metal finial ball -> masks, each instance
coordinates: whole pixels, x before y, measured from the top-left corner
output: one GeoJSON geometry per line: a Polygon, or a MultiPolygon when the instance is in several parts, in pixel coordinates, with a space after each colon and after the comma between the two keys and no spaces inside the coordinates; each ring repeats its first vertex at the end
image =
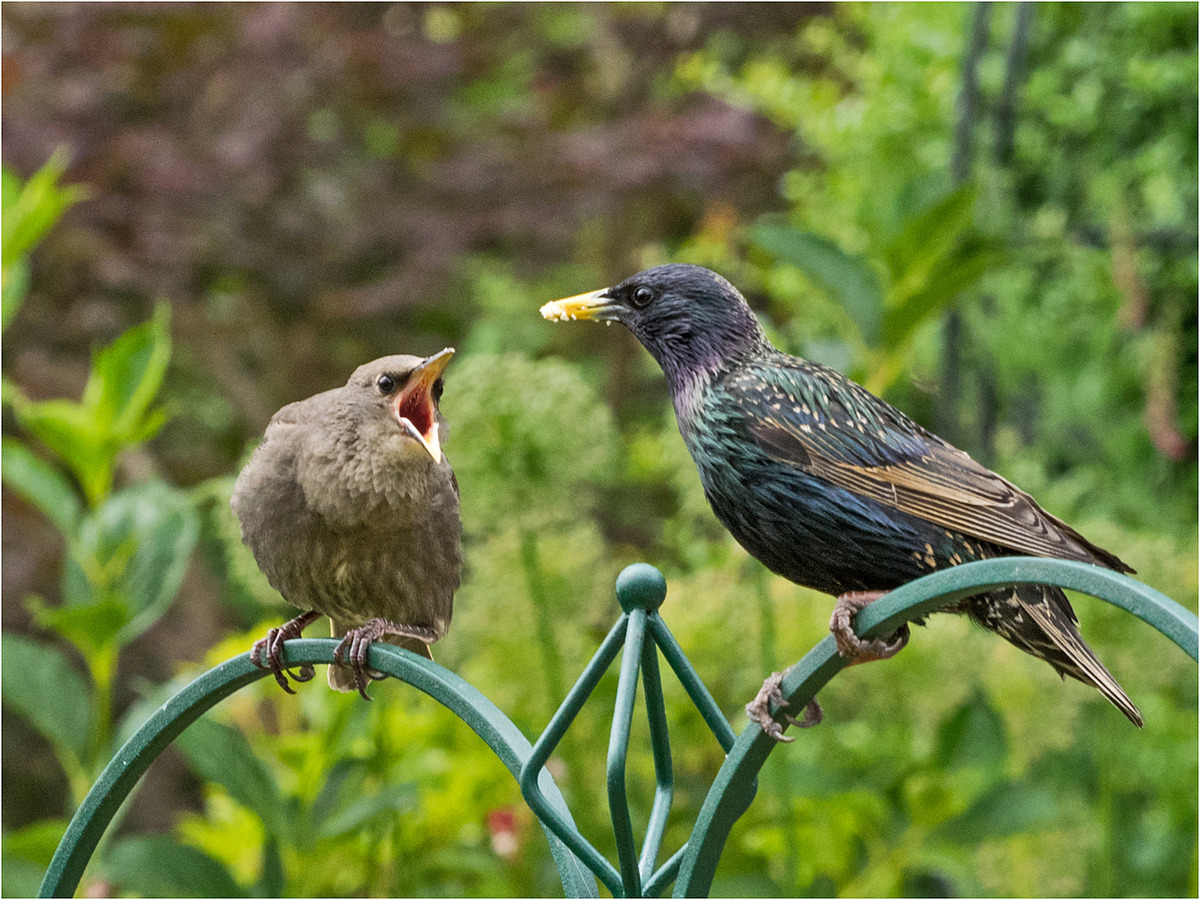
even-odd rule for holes
{"type": "Polygon", "coordinates": [[[616,578],[616,593],[623,610],[627,613],[636,608],[642,608],[649,612],[657,609],[665,599],[667,588],[665,578],[657,568],[646,563],[635,563],[625,568],[616,578]]]}

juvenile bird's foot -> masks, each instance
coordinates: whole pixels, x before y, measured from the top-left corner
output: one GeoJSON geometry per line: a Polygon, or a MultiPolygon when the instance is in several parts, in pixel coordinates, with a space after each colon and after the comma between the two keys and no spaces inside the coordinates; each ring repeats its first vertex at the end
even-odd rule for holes
{"type": "MultiPolygon", "coordinates": [[[[780,688],[785,672],[775,672],[766,679],[757,695],[746,707],[747,716],[753,721],[759,724],[768,735],[780,742],[792,742],[795,738],[783,735],[785,727],[770,716],[769,707],[771,701],[784,708],[788,706],[780,688]]],[[[799,720],[787,713],[782,714],[787,723],[802,728],[808,728],[819,724],[823,719],[823,712],[815,697],[806,706],[803,718],[799,720]]]]}
{"type": "Polygon", "coordinates": [[[884,591],[846,592],[838,597],[830,622],[830,629],[834,636],[838,649],[839,655],[850,660],[850,665],[891,658],[908,643],[910,631],[907,624],[903,625],[887,640],[880,639],[864,640],[855,634],[852,623],[855,615],[870,604],[886,595],[884,591]]]}
{"type": "Polygon", "coordinates": [[[354,672],[355,684],[361,696],[367,700],[371,699],[366,692],[367,679],[384,676],[372,675],[367,666],[367,653],[371,643],[387,635],[413,638],[429,645],[437,641],[439,635],[428,626],[398,624],[378,617],[369,620],[361,626],[347,632],[334,652],[334,659],[337,664],[348,666],[354,672]]]}
{"type": "Polygon", "coordinates": [[[315,610],[311,610],[298,616],[279,627],[270,629],[266,637],[255,642],[250,652],[251,662],[258,667],[269,669],[277,682],[285,691],[291,694],[295,693],[288,683],[287,674],[299,683],[306,682],[315,676],[314,666],[308,664],[302,665],[296,674],[285,669],[282,662],[282,648],[285,641],[301,637],[303,629],[322,615],[315,610]]]}

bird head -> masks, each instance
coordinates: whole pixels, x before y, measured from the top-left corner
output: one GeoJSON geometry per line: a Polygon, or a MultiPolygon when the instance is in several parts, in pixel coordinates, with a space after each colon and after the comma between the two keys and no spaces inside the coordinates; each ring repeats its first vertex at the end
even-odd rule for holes
{"type": "Polygon", "coordinates": [[[437,464],[443,460],[440,441],[445,431],[445,422],[438,407],[443,388],[443,373],[455,352],[451,347],[424,359],[407,355],[388,356],[360,366],[351,377],[347,386],[353,388],[353,405],[358,409],[356,437],[383,452],[389,449],[403,457],[428,456],[437,464]]]}
{"type": "Polygon", "coordinates": [[[577,320],[617,321],[628,328],[661,365],[673,390],[681,389],[698,375],[711,375],[748,351],[757,349],[767,341],[757,319],[741,294],[726,279],[706,268],[686,264],[668,264],[647,269],[614,286],[548,303],[539,310],[545,319],[554,321],[577,320]]]}

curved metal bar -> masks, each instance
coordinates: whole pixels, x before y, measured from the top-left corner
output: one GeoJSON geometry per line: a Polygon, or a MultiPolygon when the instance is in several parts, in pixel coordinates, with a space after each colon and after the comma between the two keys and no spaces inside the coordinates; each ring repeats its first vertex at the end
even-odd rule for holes
{"type": "Polygon", "coordinates": [[[645,644],[647,612],[636,608],[630,612],[618,683],[607,758],[606,777],[610,816],[612,820],[625,897],[641,897],[642,880],[639,869],[625,782],[627,756],[642,655],[645,644]]]}
{"type": "MultiPolygon", "coordinates": [[[[1050,584],[1086,593],[1125,609],[1161,632],[1196,660],[1200,634],[1197,616],[1153,588],[1112,570],[1078,562],[1027,557],[1010,557],[969,563],[936,572],[894,590],[862,611],[855,619],[855,631],[865,639],[889,634],[902,624],[977,593],[1019,583],[1050,584]]],[[[779,744],[753,724],[743,729],[709,791],[685,850],[673,896],[706,896],[730,830],[745,809],[755,779],[770,752],[779,744]]],[[[838,654],[832,636],[827,636],[787,672],[780,688],[791,709],[802,707],[847,664],[838,654]]]]}
{"type": "Polygon", "coordinates": [[[862,634],[870,636],[889,633],[904,622],[976,593],[1015,584],[1051,584],[1083,593],[1106,601],[1133,614],[1169,638],[1195,660],[1200,659],[1197,616],[1164,594],[1133,578],[1103,567],[1073,561],[1028,557],[1009,557],[969,563],[936,572],[896,589],[868,607],[858,617],[862,634]]]}
{"type": "Polygon", "coordinates": [[[622,896],[622,879],[616,868],[585,839],[575,826],[569,815],[561,816],[542,790],[542,774],[545,763],[623,645],[630,617],[626,614],[620,617],[535,744],[518,777],[523,797],[545,827],[556,835],[604,884],[614,896],[622,896]]]}
{"type": "Polygon", "coordinates": [[[721,746],[727,753],[736,742],[736,736],[721,710],[687,659],[678,643],[658,614],[648,617],[648,624],[657,646],[721,746]]]}
{"type": "Polygon", "coordinates": [[[676,876],[686,851],[686,844],[670,857],[650,878],[646,879],[643,889],[643,897],[660,897],[676,876]]]}
{"type": "MultiPolygon", "coordinates": [[[[638,862],[644,894],[654,873],[654,866],[661,849],[674,792],[673,772],[667,719],[656,642],[648,639],[643,645],[642,668],[642,681],[645,691],[645,701],[655,773],[655,794],[643,842],[642,852],[638,862]]],[[[657,618],[656,612],[649,615],[657,618]]]]}
{"type": "MultiPolygon", "coordinates": [[[[39,888],[38,897],[69,897],[73,894],[98,843],[116,811],[153,760],[190,724],[228,695],[269,674],[251,663],[248,653],[229,660],[199,676],[164,704],[119,750],[93,786],[72,819],[39,888]]],[[[460,717],[491,749],[517,778],[533,750],[528,740],[503,712],[468,682],[441,666],[405,650],[381,643],[370,646],[369,667],[393,676],[422,691],[460,717]]],[[[567,896],[597,897],[597,884],[585,865],[543,824],[567,896]]],[[[338,642],[332,639],[293,640],[284,645],[287,666],[330,663],[338,642]]],[[[541,768],[537,780],[540,791],[555,814],[574,827],[570,813],[549,772],[541,768]]]]}
{"type": "MultiPolygon", "coordinates": [[[[519,781],[523,795],[545,830],[567,896],[597,896],[596,875],[614,895],[658,895],[677,875],[675,895],[706,895],[731,827],[753,800],[757,773],[776,744],[759,727],[747,727],[737,738],[656,610],[666,593],[665,579],[651,567],[636,563],[618,577],[617,592],[626,613],[620,617],[534,746],[492,702],[460,677],[434,663],[388,644],[372,645],[368,664],[417,688],[450,709],[486,742],[519,781]],[[618,872],[579,832],[544,763],[623,646],[625,650],[610,742],[609,791],[622,871],[618,872]],[[652,875],[671,801],[672,778],[657,652],[662,652],[728,756],[709,791],[690,840],[652,875]],[[641,857],[635,860],[624,783],[624,763],[640,668],[655,757],[656,793],[641,857]]],[[[1023,557],[970,563],[933,574],[895,590],[863,611],[854,623],[860,636],[874,637],[972,594],[1017,583],[1047,583],[1088,593],[1127,610],[1152,625],[1197,660],[1200,637],[1196,615],[1144,584],[1109,570],[1080,563],[1023,557]]],[[[217,702],[268,673],[251,664],[247,653],[204,673],[164,704],[116,754],[76,812],[42,882],[38,896],[71,896],[111,819],[148,766],[177,735],[217,702]]],[[[846,665],[828,636],[787,672],[780,688],[789,705],[805,704],[846,665]]],[[[332,663],[334,639],[288,641],[284,654],[288,666],[332,663]]]]}

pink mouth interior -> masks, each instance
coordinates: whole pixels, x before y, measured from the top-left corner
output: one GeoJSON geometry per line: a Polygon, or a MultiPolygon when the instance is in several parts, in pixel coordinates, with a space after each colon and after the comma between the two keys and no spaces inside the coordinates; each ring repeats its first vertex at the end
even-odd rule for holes
{"type": "Polygon", "coordinates": [[[402,397],[397,408],[398,416],[408,419],[422,436],[428,436],[432,430],[434,421],[432,405],[425,390],[419,388],[402,397]]]}

